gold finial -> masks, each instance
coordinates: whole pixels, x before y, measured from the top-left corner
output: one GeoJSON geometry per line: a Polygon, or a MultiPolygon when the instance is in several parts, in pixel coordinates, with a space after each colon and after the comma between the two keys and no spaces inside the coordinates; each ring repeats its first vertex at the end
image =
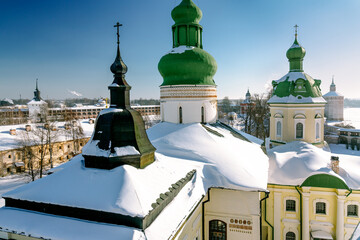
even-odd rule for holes
{"type": "Polygon", "coordinates": [[[299,26],[297,24],[294,26],[295,30],[295,37],[297,40],[297,34],[298,36],[297,31],[299,26]]]}

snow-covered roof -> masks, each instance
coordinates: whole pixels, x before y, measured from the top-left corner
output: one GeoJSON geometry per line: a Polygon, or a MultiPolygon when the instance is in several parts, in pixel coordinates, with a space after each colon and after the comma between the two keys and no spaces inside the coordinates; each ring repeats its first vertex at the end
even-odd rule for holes
{"type": "Polygon", "coordinates": [[[331,91],[323,95],[323,97],[334,97],[339,96],[343,97],[343,95],[335,91],[331,91]]]}
{"type": "Polygon", "coordinates": [[[144,233],[141,230],[124,226],[85,221],[72,218],[63,217],[44,214],[31,211],[4,207],[6,208],[0,208],[0,223],[3,231],[12,233],[15,228],[17,234],[39,238],[41,237],[47,239],[87,239],[92,240],[105,239],[110,240],[121,239],[146,240],[144,233]]]}
{"type": "MultiPolygon", "coordinates": [[[[207,125],[205,129],[200,123],[188,124],[175,124],[162,122],[147,130],[149,138],[156,149],[156,161],[144,169],[138,169],[128,165],[124,165],[111,170],[104,170],[84,167],[84,161],[81,155],[76,156],[60,170],[47,177],[23,186],[3,195],[5,197],[47,203],[98,210],[132,216],[146,216],[152,208],[151,204],[155,202],[161,193],[167,192],[169,187],[195,168],[196,172],[192,180],[188,182],[174,199],[145,231],[147,239],[167,239],[178,226],[190,213],[210,187],[221,187],[249,191],[266,191],[267,185],[268,159],[258,145],[240,139],[234,136],[232,132],[218,125],[214,126],[207,125]]],[[[7,223],[8,229],[20,229],[13,223],[12,227],[7,223]]],[[[5,220],[0,218],[0,224],[2,227],[5,220]]],[[[28,232],[32,232],[29,227],[28,232]]]]}
{"type": "Polygon", "coordinates": [[[295,71],[293,72],[291,71],[278,80],[274,80],[272,83],[274,92],[272,97],[268,101],[268,103],[326,103],[325,99],[321,97],[321,94],[319,86],[321,81],[319,80],[315,80],[309,75],[303,72],[299,72],[295,71]],[[297,79],[302,79],[309,83],[307,88],[302,87],[303,91],[298,90],[296,93],[291,87],[291,83],[295,83],[297,79]],[[309,97],[303,97],[307,95],[309,97]]]}
{"type": "Polygon", "coordinates": [[[46,104],[47,106],[47,102],[43,101],[44,100],[37,101],[33,99],[34,100],[32,100],[27,103],[28,105],[41,104],[46,104]]]}
{"type": "Polygon", "coordinates": [[[309,176],[320,174],[328,174],[336,177],[345,182],[348,187],[352,189],[360,189],[360,156],[350,154],[350,151],[346,151],[339,146],[335,145],[330,145],[331,153],[306,142],[294,141],[281,146],[278,146],[268,151],[269,161],[269,177],[268,182],[271,184],[290,185],[297,186],[302,184],[309,176]],[[340,169],[338,175],[330,169],[330,160],[332,155],[339,156],[339,163],[340,169]]]}
{"type": "MultiPolygon", "coordinates": [[[[20,148],[21,135],[20,132],[25,132],[25,125],[27,124],[20,124],[18,125],[6,125],[0,126],[0,151],[15,149],[20,148]],[[10,129],[16,129],[16,135],[10,135],[10,129]]],[[[82,127],[84,131],[84,137],[90,137],[93,131],[94,125],[95,124],[90,124],[88,120],[84,120],[80,122],[82,127]]],[[[69,136],[65,134],[59,134],[56,141],[58,142],[70,140],[69,136]]],[[[64,126],[65,122],[57,122],[56,125],[58,127],[64,126]]],[[[36,128],[36,124],[29,124],[32,126],[32,130],[35,126],[36,128]]]]}

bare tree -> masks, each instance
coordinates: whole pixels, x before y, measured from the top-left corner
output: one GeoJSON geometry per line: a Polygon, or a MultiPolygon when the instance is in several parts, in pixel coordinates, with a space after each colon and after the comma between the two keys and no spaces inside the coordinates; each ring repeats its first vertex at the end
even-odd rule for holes
{"type": "Polygon", "coordinates": [[[48,147],[49,154],[49,158],[50,168],[53,168],[53,157],[54,145],[57,140],[58,140],[60,131],[57,128],[57,123],[54,121],[47,121],[44,127],[46,131],[46,143],[48,147]]]}
{"type": "Polygon", "coordinates": [[[85,136],[81,125],[75,113],[69,110],[70,111],[65,111],[65,130],[66,134],[71,141],[72,139],[73,145],[73,150],[74,148],[73,154],[74,156],[78,154],[80,151],[80,139],[85,137],[83,136],[85,136]]]}
{"type": "Polygon", "coordinates": [[[254,94],[253,101],[249,105],[246,110],[246,114],[243,116],[244,120],[244,124],[245,132],[253,135],[259,138],[264,139],[269,136],[269,123],[270,111],[267,102],[269,98],[269,94],[254,94]]]}
{"type": "Polygon", "coordinates": [[[47,130],[45,126],[38,125],[32,130],[33,136],[33,144],[38,150],[38,154],[33,155],[38,159],[39,174],[39,178],[42,178],[45,167],[46,162],[45,161],[49,148],[48,144],[47,143],[47,130]]]}
{"type": "Polygon", "coordinates": [[[28,170],[28,173],[33,181],[35,180],[37,175],[38,175],[38,170],[37,166],[35,162],[35,155],[33,147],[33,143],[32,139],[33,139],[32,133],[27,131],[23,131],[25,132],[20,132],[20,136],[19,141],[18,143],[22,153],[22,160],[26,166],[28,170]]]}

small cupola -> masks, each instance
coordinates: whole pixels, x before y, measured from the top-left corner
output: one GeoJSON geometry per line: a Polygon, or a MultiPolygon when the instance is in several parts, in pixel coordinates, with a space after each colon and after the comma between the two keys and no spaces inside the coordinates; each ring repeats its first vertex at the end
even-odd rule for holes
{"type": "Polygon", "coordinates": [[[150,164],[154,161],[154,152],[156,150],[150,142],[147,136],[144,123],[141,115],[130,107],[130,92],[131,86],[125,81],[125,74],[127,71],[127,67],[123,61],[120,54],[119,39],[119,28],[121,24],[117,23],[114,27],[117,27],[117,52],[115,60],[110,69],[114,76],[112,84],[108,87],[110,91],[110,108],[101,111],[96,122],[93,135],[82,151],[85,161],[85,167],[105,169],[112,169],[121,165],[127,164],[139,168],[143,168],[150,164]]]}

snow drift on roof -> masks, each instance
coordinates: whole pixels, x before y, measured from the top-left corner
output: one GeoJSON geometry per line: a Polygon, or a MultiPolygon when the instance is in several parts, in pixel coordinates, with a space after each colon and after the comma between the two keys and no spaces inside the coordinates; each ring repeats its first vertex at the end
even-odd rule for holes
{"type": "Polygon", "coordinates": [[[337,157],[339,155],[339,174],[334,173],[330,168],[330,158],[335,153],[331,153],[305,142],[295,141],[276,147],[268,151],[269,161],[269,178],[268,182],[271,184],[290,185],[296,186],[300,185],[310,176],[317,174],[330,174],[340,179],[346,183],[349,188],[354,189],[360,189],[360,162],[355,160],[360,159],[360,157],[355,157],[355,156],[339,154],[335,151],[337,157]]]}
{"type": "Polygon", "coordinates": [[[79,240],[83,239],[90,240],[97,240],[101,239],[114,240],[122,239],[141,240],[146,240],[145,236],[143,232],[137,229],[123,226],[86,221],[72,218],[62,217],[50,215],[12,208],[0,208],[0,219],[2,231],[9,232],[14,232],[21,235],[35,237],[35,238],[56,239],[75,239],[79,240]]]}
{"type": "Polygon", "coordinates": [[[147,239],[167,239],[178,226],[190,213],[210,187],[221,187],[249,191],[265,191],[267,186],[268,158],[257,144],[251,143],[237,138],[229,131],[219,126],[215,127],[207,125],[207,129],[200,124],[173,124],[164,122],[156,125],[148,130],[149,139],[156,148],[156,161],[144,169],[138,169],[128,165],[120,166],[111,170],[85,168],[83,157],[79,155],[73,158],[70,163],[61,166],[50,176],[25,185],[3,195],[4,197],[75,207],[111,212],[130,216],[145,217],[152,208],[151,204],[174,183],[181,179],[190,171],[195,169],[196,173],[194,177],[146,230],[147,239]],[[163,228],[171,222],[171,227],[163,228]]]}

